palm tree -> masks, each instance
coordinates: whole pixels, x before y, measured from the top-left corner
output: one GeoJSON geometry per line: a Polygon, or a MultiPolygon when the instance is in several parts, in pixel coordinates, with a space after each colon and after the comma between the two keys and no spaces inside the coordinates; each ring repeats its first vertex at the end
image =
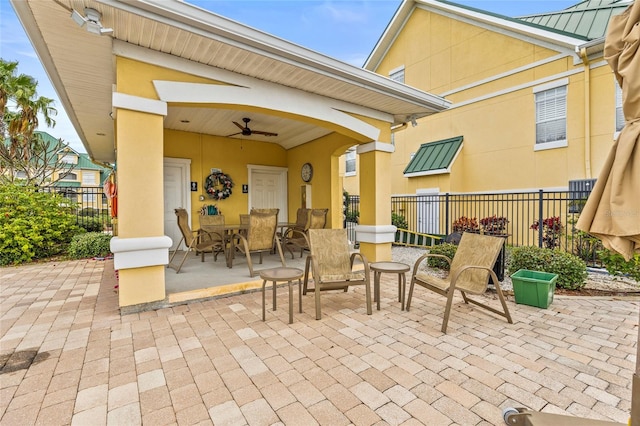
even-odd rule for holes
{"type": "Polygon", "coordinates": [[[31,76],[17,73],[18,62],[6,61],[0,58],[0,106],[2,139],[3,143],[0,144],[0,178],[13,182],[17,171],[24,171],[32,168],[28,164],[42,156],[42,145],[34,135],[39,123],[39,113],[43,117],[48,127],[55,127],[55,121],[52,117],[56,115],[57,111],[53,106],[53,99],[37,95],[37,81],[31,76]]]}

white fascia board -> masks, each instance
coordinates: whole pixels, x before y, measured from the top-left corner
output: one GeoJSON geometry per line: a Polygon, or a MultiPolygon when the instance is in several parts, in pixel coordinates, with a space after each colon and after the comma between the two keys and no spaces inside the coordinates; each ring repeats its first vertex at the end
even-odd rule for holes
{"type": "Polygon", "coordinates": [[[414,0],[403,0],[403,1],[382,34],[368,57],[363,65],[363,68],[375,72],[391,46],[404,27],[415,6],[414,0]]]}
{"type": "MultiPolygon", "coordinates": [[[[39,60],[53,87],[63,108],[77,133],[80,140],[90,157],[95,158],[92,151],[83,132],[74,109],[72,107],[65,86],[56,70],[49,48],[40,31],[31,11],[30,5],[27,1],[19,0],[9,0],[26,34],[34,48],[39,60]]],[[[9,13],[6,10],[2,13],[9,13]]]]}
{"type": "Polygon", "coordinates": [[[115,108],[125,109],[142,112],[165,116],[167,115],[167,102],[121,93],[116,92],[112,94],[112,106],[115,108]]]}
{"type": "Polygon", "coordinates": [[[413,177],[428,176],[433,175],[450,173],[451,172],[450,168],[445,168],[447,169],[439,169],[427,171],[408,173],[404,174],[404,177],[409,178],[413,177]]]}
{"type": "Polygon", "coordinates": [[[394,81],[365,69],[354,66],[300,46],[181,1],[151,0],[139,0],[133,3],[127,0],[95,0],[101,3],[160,22],[261,55],[362,87],[366,87],[372,91],[405,100],[421,107],[431,109],[435,112],[448,108],[449,102],[440,97],[394,81]]]}
{"type": "Polygon", "coordinates": [[[114,40],[114,55],[150,64],[164,67],[221,82],[233,86],[252,88],[260,87],[273,93],[277,90],[278,96],[286,89],[290,94],[298,96],[314,97],[320,102],[328,103],[330,107],[343,112],[352,113],[391,123],[394,121],[391,114],[347,102],[321,96],[297,89],[287,87],[274,83],[261,80],[222,69],[190,61],[186,59],[140,47],[122,41],[114,40]]]}
{"type": "Polygon", "coordinates": [[[416,7],[435,12],[451,18],[457,20],[532,42],[565,53],[574,54],[575,46],[585,43],[585,40],[568,36],[504,19],[488,14],[469,10],[455,5],[431,0],[404,0],[384,32],[363,66],[366,69],[375,71],[404,26],[416,7]]]}
{"type": "Polygon", "coordinates": [[[281,86],[268,87],[264,85],[250,88],[225,85],[166,81],[154,81],[154,85],[159,96],[164,101],[170,103],[210,103],[236,105],[244,105],[259,108],[275,110],[328,122],[347,128],[372,140],[377,140],[380,133],[379,129],[350,115],[332,108],[328,99],[301,91],[281,86]]]}
{"type": "Polygon", "coordinates": [[[448,3],[443,3],[436,0],[414,0],[420,8],[430,11],[437,12],[455,19],[461,20],[476,25],[482,23],[490,25],[486,28],[495,30],[499,28],[507,31],[516,37],[521,38],[538,40],[544,42],[546,46],[555,46],[556,49],[561,48],[568,49],[573,52],[576,46],[585,43],[587,40],[566,35],[523,23],[515,22],[510,19],[505,19],[489,14],[471,10],[448,3]]]}

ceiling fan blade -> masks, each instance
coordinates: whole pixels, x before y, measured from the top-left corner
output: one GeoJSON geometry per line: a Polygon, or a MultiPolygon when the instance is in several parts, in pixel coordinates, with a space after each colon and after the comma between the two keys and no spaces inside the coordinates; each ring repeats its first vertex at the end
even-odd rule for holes
{"type": "Polygon", "coordinates": [[[243,129],[244,129],[244,126],[243,126],[237,122],[233,121],[231,122],[236,125],[238,128],[243,129]]]}
{"type": "Polygon", "coordinates": [[[267,136],[278,136],[278,134],[276,133],[268,132],[264,131],[252,130],[252,134],[257,134],[267,136]]]}
{"type": "Polygon", "coordinates": [[[242,132],[236,132],[238,133],[231,134],[226,136],[226,137],[230,137],[242,134],[242,132]]]}

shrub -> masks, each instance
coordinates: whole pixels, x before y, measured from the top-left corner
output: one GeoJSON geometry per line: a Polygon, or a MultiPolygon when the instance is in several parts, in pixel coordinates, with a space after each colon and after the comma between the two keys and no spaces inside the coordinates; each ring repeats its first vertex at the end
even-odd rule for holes
{"type": "MultiPolygon", "coordinates": [[[[457,245],[449,243],[443,243],[429,248],[429,254],[434,254],[443,255],[447,257],[452,260],[457,250],[457,245]]],[[[432,268],[447,270],[449,270],[449,265],[444,259],[440,258],[429,257],[427,260],[427,265],[432,268]]]]}
{"type": "Polygon", "coordinates": [[[0,265],[16,264],[49,257],[63,253],[74,235],[81,231],[76,224],[76,219],[68,200],[58,194],[39,192],[31,187],[10,184],[0,186],[0,265]]]}
{"type": "Polygon", "coordinates": [[[502,235],[506,233],[506,227],[509,221],[506,217],[498,217],[495,215],[483,218],[479,221],[485,234],[496,235],[502,235]]]}
{"type": "Polygon", "coordinates": [[[397,228],[404,229],[408,229],[408,224],[406,220],[405,216],[397,214],[392,212],[392,225],[396,226],[397,228]]]}
{"type": "MultiPolygon", "coordinates": [[[[539,232],[543,232],[543,243],[546,248],[553,249],[560,246],[560,238],[563,232],[564,227],[562,225],[560,217],[551,217],[543,220],[542,225],[542,230],[539,232]]],[[[540,227],[540,223],[537,219],[530,227],[530,229],[538,231],[540,227]]]]}
{"type": "Polygon", "coordinates": [[[628,276],[636,281],[640,282],[640,254],[636,253],[628,262],[619,254],[606,249],[600,251],[598,251],[598,255],[604,266],[611,275],[618,276],[628,276]]]}
{"type": "Polygon", "coordinates": [[[78,225],[82,228],[87,232],[100,232],[103,230],[104,226],[103,222],[99,216],[88,216],[84,217],[78,218],[78,225]]]}
{"type": "Polygon", "coordinates": [[[75,259],[79,259],[95,257],[106,257],[110,252],[110,244],[111,236],[100,232],[86,232],[88,233],[79,234],[74,236],[69,247],[69,256],[75,259]]]}
{"type": "Polygon", "coordinates": [[[479,226],[476,218],[469,218],[465,216],[461,216],[461,217],[454,221],[452,225],[452,231],[460,233],[467,232],[479,232],[479,226]]]}
{"type": "Polygon", "coordinates": [[[511,250],[511,254],[508,266],[508,272],[510,275],[516,272],[520,269],[532,270],[558,274],[557,287],[567,289],[581,289],[586,283],[587,274],[585,263],[578,257],[560,250],[554,250],[546,248],[541,248],[533,246],[526,247],[516,247],[511,250]]]}
{"type": "Polygon", "coordinates": [[[359,211],[350,210],[352,211],[346,211],[346,221],[351,222],[356,222],[356,224],[359,220],[359,211]]]}

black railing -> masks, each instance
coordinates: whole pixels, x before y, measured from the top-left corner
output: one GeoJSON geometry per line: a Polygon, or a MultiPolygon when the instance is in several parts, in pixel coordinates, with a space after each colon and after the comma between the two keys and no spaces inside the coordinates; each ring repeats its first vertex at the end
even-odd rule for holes
{"type": "Polygon", "coordinates": [[[541,190],[529,192],[469,194],[446,194],[399,196],[392,197],[392,212],[404,218],[410,231],[435,235],[446,236],[454,232],[463,230],[488,233],[505,236],[507,245],[516,246],[535,246],[551,248],[559,248],[579,256],[591,266],[600,266],[596,251],[603,248],[598,240],[576,229],[575,224],[588,194],[581,193],[579,197],[572,191],[546,191],[541,190]]]}
{"type": "Polygon", "coordinates": [[[73,208],[76,215],[78,225],[89,231],[100,232],[112,230],[112,221],[109,210],[107,199],[102,187],[66,187],[42,187],[41,191],[58,193],[68,199],[73,208]]]}
{"type": "Polygon", "coordinates": [[[347,230],[348,237],[350,241],[355,243],[357,241],[355,227],[359,223],[360,207],[360,197],[357,195],[349,195],[345,196],[344,203],[344,226],[347,230]]]}

